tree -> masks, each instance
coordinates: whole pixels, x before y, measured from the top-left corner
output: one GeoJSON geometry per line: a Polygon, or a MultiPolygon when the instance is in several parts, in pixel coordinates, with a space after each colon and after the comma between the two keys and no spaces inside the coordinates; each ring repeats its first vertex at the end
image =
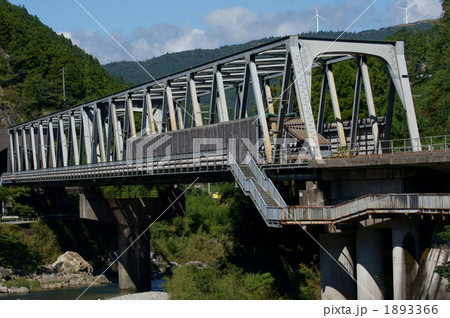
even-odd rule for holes
{"type": "Polygon", "coordinates": [[[12,207],[11,212],[15,215],[20,215],[27,216],[36,215],[35,211],[32,207],[16,202],[22,197],[26,197],[30,196],[29,192],[30,190],[29,188],[21,187],[8,187],[0,186],[0,200],[5,203],[10,203],[12,207]]]}
{"type": "MultiPolygon", "coordinates": [[[[450,282],[450,262],[447,262],[446,265],[440,266],[437,267],[436,272],[438,273],[449,282],[450,282]]],[[[446,225],[443,232],[439,233],[438,236],[442,241],[446,242],[450,241],[450,225],[446,225]]],[[[450,283],[446,285],[447,292],[448,291],[450,291],[450,283]]]]}

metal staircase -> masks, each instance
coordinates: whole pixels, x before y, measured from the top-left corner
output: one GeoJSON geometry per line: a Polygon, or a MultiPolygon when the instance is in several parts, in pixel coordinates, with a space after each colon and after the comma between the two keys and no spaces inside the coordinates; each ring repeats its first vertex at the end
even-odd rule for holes
{"type": "Polygon", "coordinates": [[[249,153],[244,160],[245,163],[237,164],[233,156],[229,153],[228,158],[228,162],[235,179],[243,191],[248,196],[250,196],[264,220],[269,227],[280,227],[280,208],[286,207],[286,204],[271,180],[265,177],[249,153]]]}

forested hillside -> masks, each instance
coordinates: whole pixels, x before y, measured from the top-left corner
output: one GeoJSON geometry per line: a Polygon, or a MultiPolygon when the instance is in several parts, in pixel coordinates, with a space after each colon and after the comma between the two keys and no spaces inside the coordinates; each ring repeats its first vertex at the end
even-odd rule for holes
{"type": "Polygon", "coordinates": [[[122,81],[109,75],[101,66],[97,59],[72,44],[70,40],[60,35],[56,34],[53,30],[41,23],[38,17],[29,15],[25,8],[13,5],[5,0],[0,0],[0,115],[1,125],[6,126],[30,119],[49,112],[72,106],[81,102],[113,92],[126,86],[122,81]],[[63,83],[62,72],[63,68],[65,72],[66,102],[63,97],[63,83]]]}
{"type": "MultiPolygon", "coordinates": [[[[152,74],[156,79],[166,75],[225,56],[262,44],[278,39],[273,37],[251,41],[243,44],[225,46],[215,49],[198,49],[174,53],[170,53],[141,62],[142,66],[152,74]]],[[[305,33],[300,35],[301,37],[322,38],[336,39],[340,36],[341,39],[363,40],[380,41],[393,34],[397,31],[406,27],[401,25],[372,30],[368,30],[355,33],[348,32],[343,34],[341,31],[322,31],[318,33],[314,32],[305,33]]],[[[104,65],[104,68],[112,75],[122,77],[126,82],[138,84],[152,80],[135,62],[124,61],[120,62],[115,62],[104,65]]],[[[406,26],[407,30],[426,30],[432,27],[434,21],[420,21],[406,26]]]]}
{"type": "Polygon", "coordinates": [[[401,40],[405,42],[405,53],[408,65],[408,71],[410,76],[417,117],[418,117],[419,129],[422,136],[442,135],[446,135],[450,134],[450,118],[449,114],[450,96],[450,47],[449,43],[450,33],[450,0],[444,0],[442,4],[444,14],[430,30],[415,30],[403,29],[398,31],[391,37],[386,38],[389,40],[401,40]]]}

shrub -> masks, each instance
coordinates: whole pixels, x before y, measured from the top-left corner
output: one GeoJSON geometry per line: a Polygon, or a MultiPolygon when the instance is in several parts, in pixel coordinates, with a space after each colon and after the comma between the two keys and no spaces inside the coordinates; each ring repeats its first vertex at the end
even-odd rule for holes
{"type": "Polygon", "coordinates": [[[309,267],[302,263],[299,266],[299,274],[303,277],[302,282],[300,285],[300,299],[309,300],[321,300],[321,288],[320,275],[320,271],[316,264],[311,263],[309,267]]]}
{"type": "Polygon", "coordinates": [[[16,235],[8,233],[2,233],[0,236],[0,266],[8,268],[18,269],[24,272],[30,272],[36,268],[34,263],[30,252],[27,246],[20,241],[16,235]]]}
{"type": "MultiPolygon", "coordinates": [[[[436,271],[441,277],[445,278],[449,283],[450,281],[450,262],[445,263],[447,264],[441,266],[437,266],[436,271]]],[[[437,234],[439,238],[440,239],[444,242],[446,242],[450,241],[450,225],[446,225],[443,232],[437,234]]],[[[446,285],[446,290],[450,292],[450,283],[446,285]]]]}
{"type": "Polygon", "coordinates": [[[40,288],[40,282],[38,281],[32,281],[27,279],[23,277],[18,277],[5,282],[5,284],[4,285],[9,288],[16,288],[25,287],[31,290],[32,291],[40,288]]]}
{"type": "Polygon", "coordinates": [[[172,299],[220,300],[278,299],[279,297],[273,285],[274,280],[270,273],[259,274],[257,273],[243,273],[242,270],[230,265],[224,269],[220,269],[216,266],[210,264],[207,268],[200,269],[190,266],[185,266],[174,270],[172,277],[166,279],[166,289],[170,294],[172,299]]]}
{"type": "Polygon", "coordinates": [[[36,223],[31,224],[31,229],[32,235],[24,237],[24,242],[28,247],[35,261],[41,264],[49,264],[55,261],[60,254],[61,256],[62,252],[58,240],[57,236],[55,234],[41,218],[36,223]]]}

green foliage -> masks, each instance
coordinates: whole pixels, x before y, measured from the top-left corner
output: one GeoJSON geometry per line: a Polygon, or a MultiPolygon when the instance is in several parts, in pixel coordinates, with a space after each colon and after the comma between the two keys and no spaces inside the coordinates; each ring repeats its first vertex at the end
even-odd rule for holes
{"type": "Polygon", "coordinates": [[[29,188],[21,187],[8,187],[0,186],[0,200],[4,202],[15,202],[16,199],[22,196],[29,196],[29,192],[30,190],[29,188]]]}
{"type": "Polygon", "coordinates": [[[48,27],[41,23],[37,17],[29,15],[25,8],[13,5],[4,0],[0,0],[0,54],[0,86],[4,92],[0,98],[0,106],[4,112],[4,116],[11,117],[9,122],[28,120],[49,112],[59,110],[100,96],[105,95],[126,87],[122,80],[110,76],[93,56],[87,54],[62,35],[58,35],[48,27]],[[66,100],[64,103],[62,87],[62,68],[65,69],[66,100]]]}
{"type": "Polygon", "coordinates": [[[450,24],[449,1],[447,0],[442,2],[444,14],[432,28],[426,31],[420,30],[413,31],[413,30],[402,29],[395,33],[389,40],[401,40],[405,42],[405,53],[407,60],[408,70],[411,80],[419,127],[421,134],[427,136],[446,135],[450,134],[450,118],[448,115],[448,106],[450,102],[450,66],[448,62],[450,58],[450,45],[448,41],[450,34],[450,24]]]}
{"type": "Polygon", "coordinates": [[[238,268],[231,266],[224,269],[220,269],[216,267],[210,266],[202,269],[198,269],[192,266],[186,266],[175,269],[172,277],[166,280],[166,289],[170,294],[172,299],[222,300],[280,299],[280,296],[276,292],[273,285],[274,279],[270,273],[258,274],[248,273],[244,273],[238,268]]]}
{"type": "Polygon", "coordinates": [[[40,288],[40,283],[39,281],[35,281],[29,280],[23,277],[18,277],[5,282],[4,285],[9,288],[15,287],[14,288],[26,287],[32,291],[40,288]]]}
{"type": "Polygon", "coordinates": [[[33,208],[27,205],[21,203],[17,201],[24,197],[29,197],[30,189],[25,187],[5,187],[0,185],[0,201],[7,203],[11,203],[12,207],[11,211],[13,215],[24,216],[35,216],[36,212],[33,208]]]}
{"type": "Polygon", "coordinates": [[[0,224],[0,266],[19,269],[25,272],[36,270],[36,264],[48,264],[54,261],[61,253],[61,249],[55,235],[43,221],[41,220],[31,225],[31,230],[25,230],[16,225],[4,224],[0,224]]]}
{"type": "Polygon", "coordinates": [[[444,225],[444,231],[438,234],[438,237],[443,241],[450,241],[450,225],[446,225],[445,227],[444,225]]]}
{"type": "Polygon", "coordinates": [[[316,263],[311,262],[309,267],[302,263],[299,264],[299,273],[301,276],[301,282],[299,288],[300,299],[311,300],[321,300],[321,288],[320,275],[320,271],[316,263]]]}
{"type": "Polygon", "coordinates": [[[166,288],[172,299],[277,299],[281,298],[296,299],[313,299],[320,298],[320,276],[317,269],[317,259],[308,255],[317,255],[316,246],[303,249],[298,242],[304,239],[300,229],[277,231],[271,231],[261,219],[258,212],[251,201],[232,183],[212,185],[211,191],[221,193],[222,200],[213,200],[210,195],[198,189],[191,190],[186,197],[187,212],[185,216],[156,223],[151,227],[151,249],[167,261],[174,261],[182,265],[189,261],[196,260],[207,264],[207,268],[199,269],[189,266],[174,269],[173,276],[167,279],[166,288]],[[307,268],[304,264],[310,264],[307,268]]]}
{"type": "Polygon", "coordinates": [[[41,218],[36,223],[31,224],[31,231],[32,235],[26,236],[23,240],[28,247],[32,256],[34,260],[40,264],[49,264],[53,263],[62,252],[61,248],[59,244],[57,236],[55,234],[41,218]]]}
{"type": "MultiPolygon", "coordinates": [[[[450,282],[450,262],[447,262],[446,265],[440,266],[437,267],[436,272],[438,273],[449,282],[450,282]]],[[[439,238],[440,239],[445,242],[446,242],[450,241],[450,225],[446,225],[443,232],[437,234],[439,238]]],[[[446,289],[450,292],[450,283],[446,285],[446,289]]]]}
{"type": "MultiPolygon", "coordinates": [[[[153,225],[151,229],[151,246],[153,250],[164,258],[183,264],[191,260],[197,260],[206,263],[214,262],[214,260],[225,258],[232,247],[232,242],[229,236],[231,229],[231,225],[228,214],[229,208],[225,203],[214,200],[206,193],[195,190],[186,195],[186,202],[187,210],[185,216],[159,222],[153,225]]],[[[214,190],[222,191],[229,186],[225,184],[214,190]]]]}
{"type": "Polygon", "coordinates": [[[24,237],[24,236],[21,230],[18,226],[0,224],[0,266],[10,268],[18,269],[26,273],[32,271],[37,268],[33,262],[32,256],[27,246],[22,242],[24,237]]]}
{"type": "Polygon", "coordinates": [[[122,199],[131,198],[153,198],[158,197],[158,191],[157,187],[153,186],[139,185],[120,185],[118,186],[104,186],[100,188],[102,192],[106,198],[122,199]]]}

